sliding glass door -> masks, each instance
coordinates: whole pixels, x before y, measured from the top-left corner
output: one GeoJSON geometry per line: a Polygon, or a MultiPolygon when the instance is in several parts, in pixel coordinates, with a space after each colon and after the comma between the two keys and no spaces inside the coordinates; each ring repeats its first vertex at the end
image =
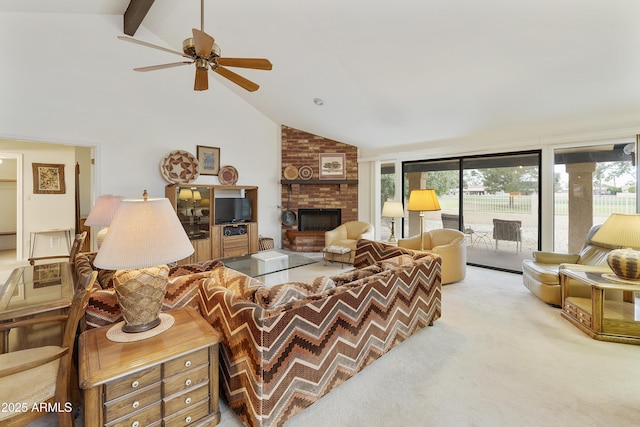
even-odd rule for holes
{"type": "MultiPolygon", "coordinates": [[[[405,206],[412,189],[427,188],[435,189],[441,205],[441,211],[425,213],[425,229],[444,228],[456,228],[464,232],[467,240],[467,260],[469,264],[520,272],[523,258],[530,258],[539,245],[540,151],[494,155],[461,157],[453,159],[407,162],[403,164],[403,170],[405,206]]],[[[417,212],[406,221],[403,230],[405,236],[419,234],[420,221],[417,212]]]]}

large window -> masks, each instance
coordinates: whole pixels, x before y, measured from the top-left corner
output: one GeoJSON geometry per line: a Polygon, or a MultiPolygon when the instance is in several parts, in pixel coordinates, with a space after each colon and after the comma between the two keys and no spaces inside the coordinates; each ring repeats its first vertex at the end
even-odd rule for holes
{"type": "Polygon", "coordinates": [[[565,149],[555,149],[554,155],[554,252],[579,252],[591,225],[603,223],[611,213],[636,213],[637,198],[636,193],[636,176],[635,157],[636,145],[634,140],[615,144],[605,144],[565,149]]]}
{"type": "MultiPolygon", "coordinates": [[[[443,160],[430,160],[403,163],[403,172],[405,205],[412,189],[427,188],[435,189],[441,205],[441,211],[425,213],[425,230],[437,228],[456,228],[464,232],[467,240],[467,262],[471,264],[520,272],[523,258],[530,258],[533,251],[539,248],[539,237],[540,151],[484,156],[463,157],[443,160]]],[[[420,221],[418,214],[411,213],[403,229],[404,236],[419,234],[420,221]]]]}

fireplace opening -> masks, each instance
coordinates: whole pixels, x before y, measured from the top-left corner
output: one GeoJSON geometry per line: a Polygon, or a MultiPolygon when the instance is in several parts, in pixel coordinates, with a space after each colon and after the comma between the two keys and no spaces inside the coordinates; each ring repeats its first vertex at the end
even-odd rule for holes
{"type": "Polygon", "coordinates": [[[298,209],[298,231],[326,231],[331,230],[337,227],[341,224],[341,209],[298,209]]]}

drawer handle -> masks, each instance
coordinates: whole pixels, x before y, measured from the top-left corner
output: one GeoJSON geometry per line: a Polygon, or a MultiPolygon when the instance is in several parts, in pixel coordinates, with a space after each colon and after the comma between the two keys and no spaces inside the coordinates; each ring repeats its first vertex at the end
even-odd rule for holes
{"type": "Polygon", "coordinates": [[[186,424],[187,423],[191,423],[192,418],[191,416],[187,416],[185,419],[186,424]]]}
{"type": "Polygon", "coordinates": [[[185,400],[185,404],[190,404],[191,402],[191,398],[189,397],[188,396],[185,400]]]}
{"type": "Polygon", "coordinates": [[[139,385],[139,381],[136,380],[132,382],[131,387],[133,388],[137,388],[139,385]]]}
{"type": "Polygon", "coordinates": [[[140,402],[138,401],[134,401],[132,405],[133,408],[135,409],[139,407],[140,406],[140,402]]]}
{"type": "Polygon", "coordinates": [[[188,379],[185,381],[185,385],[188,386],[186,387],[191,386],[192,382],[192,380],[191,379],[188,379]]]}
{"type": "Polygon", "coordinates": [[[140,424],[139,421],[135,421],[130,425],[133,427],[139,427],[140,424]]]}
{"type": "Polygon", "coordinates": [[[192,362],[189,360],[188,359],[185,363],[185,367],[189,368],[191,366],[192,362]]]}

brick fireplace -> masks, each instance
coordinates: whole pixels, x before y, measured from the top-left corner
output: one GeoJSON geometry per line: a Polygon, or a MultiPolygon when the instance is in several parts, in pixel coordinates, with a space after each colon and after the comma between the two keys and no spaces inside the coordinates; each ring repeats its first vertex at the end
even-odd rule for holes
{"type": "Polygon", "coordinates": [[[358,219],[357,207],[358,203],[358,176],[357,147],[349,145],[284,126],[282,126],[282,169],[292,165],[299,169],[303,166],[310,166],[314,172],[309,180],[296,179],[290,180],[282,179],[282,197],[281,204],[283,211],[287,209],[287,205],[297,216],[297,222],[289,226],[285,225],[281,226],[283,249],[300,252],[320,252],[324,246],[324,230],[299,230],[300,213],[303,213],[303,221],[307,209],[320,210],[328,212],[338,210],[340,215],[338,224],[358,219]],[[335,180],[319,180],[319,158],[321,153],[345,153],[346,178],[335,180]]]}

